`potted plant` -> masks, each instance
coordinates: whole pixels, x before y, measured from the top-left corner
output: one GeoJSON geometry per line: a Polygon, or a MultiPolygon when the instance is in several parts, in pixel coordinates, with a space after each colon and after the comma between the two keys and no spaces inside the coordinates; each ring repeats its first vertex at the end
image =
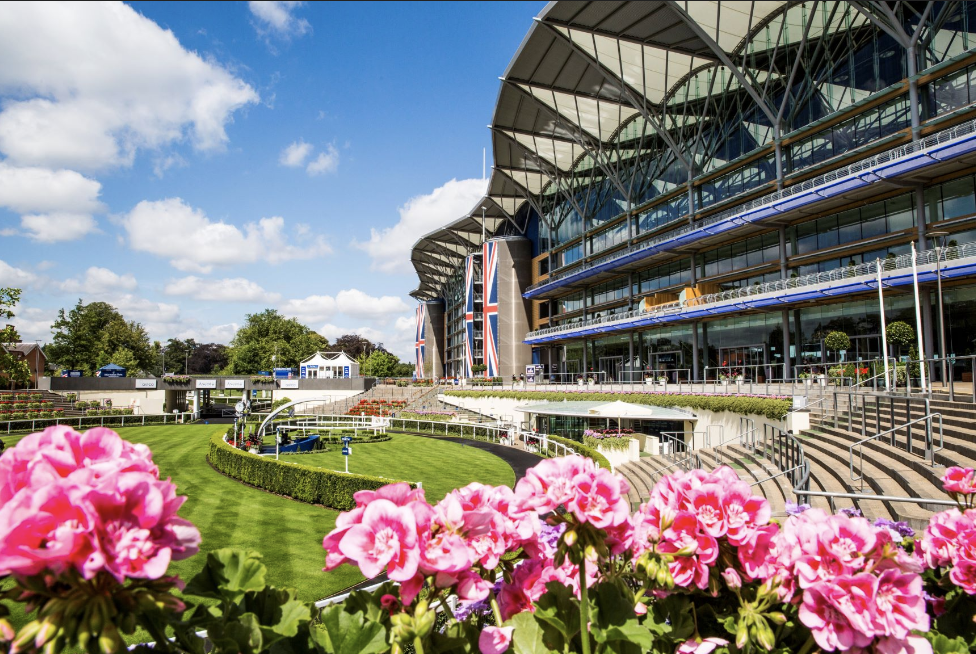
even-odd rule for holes
{"type": "Polygon", "coordinates": [[[827,350],[833,352],[847,351],[851,346],[850,338],[845,332],[837,331],[830,331],[824,339],[824,344],[827,350]]]}
{"type": "Polygon", "coordinates": [[[798,378],[802,380],[806,388],[810,388],[812,384],[811,374],[807,372],[803,372],[798,375],[798,378]]]}
{"type": "Polygon", "coordinates": [[[658,376],[656,380],[658,385],[661,386],[666,386],[667,381],[668,381],[666,376],[658,376]]]}

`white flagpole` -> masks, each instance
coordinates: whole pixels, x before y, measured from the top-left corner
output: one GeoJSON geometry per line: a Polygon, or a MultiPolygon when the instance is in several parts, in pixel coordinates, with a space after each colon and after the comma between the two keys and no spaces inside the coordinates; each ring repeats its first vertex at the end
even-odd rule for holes
{"type": "Polygon", "coordinates": [[[886,331],[886,323],[881,271],[882,265],[880,258],[878,258],[876,264],[877,278],[879,301],[882,342],[886,391],[890,391],[890,383],[888,353],[886,331]]]}
{"type": "MultiPolygon", "coordinates": [[[[917,327],[917,337],[919,349],[920,369],[920,384],[922,392],[926,392],[927,385],[924,358],[924,350],[922,328],[922,319],[920,305],[917,265],[917,250],[913,241],[912,246],[911,258],[913,279],[914,297],[916,313],[917,327]]],[[[910,374],[910,370],[908,366],[906,368],[906,375],[910,374]]]]}

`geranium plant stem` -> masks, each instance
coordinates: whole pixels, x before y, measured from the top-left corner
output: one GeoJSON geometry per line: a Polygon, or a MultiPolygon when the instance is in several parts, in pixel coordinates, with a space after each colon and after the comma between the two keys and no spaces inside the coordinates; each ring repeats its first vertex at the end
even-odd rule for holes
{"type": "Polygon", "coordinates": [[[580,624],[582,648],[582,654],[590,654],[589,631],[589,618],[588,591],[586,581],[586,560],[585,557],[580,560],[579,569],[580,593],[580,624]]]}

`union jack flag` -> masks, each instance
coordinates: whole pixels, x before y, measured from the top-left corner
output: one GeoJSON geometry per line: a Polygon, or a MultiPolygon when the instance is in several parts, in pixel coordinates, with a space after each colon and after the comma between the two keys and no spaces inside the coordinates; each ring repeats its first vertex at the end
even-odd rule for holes
{"type": "Polygon", "coordinates": [[[498,312],[497,243],[489,241],[483,244],[483,337],[484,359],[486,367],[485,377],[493,377],[499,375],[498,338],[498,312]]]}
{"type": "Polygon", "coordinates": [[[416,311],[416,332],[415,353],[416,357],[415,366],[415,372],[417,379],[424,379],[424,373],[425,337],[426,309],[426,304],[420,304],[416,311]]]}
{"type": "Polygon", "coordinates": [[[466,258],[465,282],[465,307],[464,358],[464,376],[469,378],[473,376],[472,368],[474,364],[473,354],[474,352],[474,291],[475,269],[475,259],[473,255],[466,258]]]}

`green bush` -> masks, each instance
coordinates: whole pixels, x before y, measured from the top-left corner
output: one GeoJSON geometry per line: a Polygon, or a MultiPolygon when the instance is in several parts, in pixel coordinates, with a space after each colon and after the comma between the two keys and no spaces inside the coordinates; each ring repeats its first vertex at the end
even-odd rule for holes
{"type": "Polygon", "coordinates": [[[216,434],[211,438],[208,461],[215,470],[247,484],[304,502],[341,510],[349,510],[355,507],[354,493],[361,490],[373,490],[398,481],[361,475],[344,474],[299,464],[278,462],[273,459],[238,450],[223,441],[220,435],[216,434]]]}
{"type": "Polygon", "coordinates": [[[849,337],[846,333],[839,331],[833,331],[828,333],[824,340],[824,345],[828,351],[834,351],[849,350],[851,346],[851,342],[849,337]]]}
{"type": "Polygon", "coordinates": [[[611,465],[608,459],[603,455],[599,453],[596,449],[588,447],[582,443],[569,439],[552,435],[548,435],[548,440],[565,445],[574,449],[580,455],[591,459],[600,467],[609,470],[611,469],[611,465]]]}
{"type": "Polygon", "coordinates": [[[897,321],[888,325],[886,329],[887,340],[889,344],[900,346],[911,346],[915,340],[915,333],[913,328],[908,324],[902,321],[897,321]]]}
{"type": "Polygon", "coordinates": [[[783,419],[792,407],[792,400],[788,398],[776,398],[730,395],[703,395],[656,393],[616,393],[501,390],[463,391],[446,391],[445,395],[449,396],[479,398],[491,397],[507,399],[558,402],[564,401],[596,401],[611,402],[620,400],[631,403],[653,406],[706,410],[719,412],[726,411],[744,415],[759,415],[776,420],[783,419]]]}

